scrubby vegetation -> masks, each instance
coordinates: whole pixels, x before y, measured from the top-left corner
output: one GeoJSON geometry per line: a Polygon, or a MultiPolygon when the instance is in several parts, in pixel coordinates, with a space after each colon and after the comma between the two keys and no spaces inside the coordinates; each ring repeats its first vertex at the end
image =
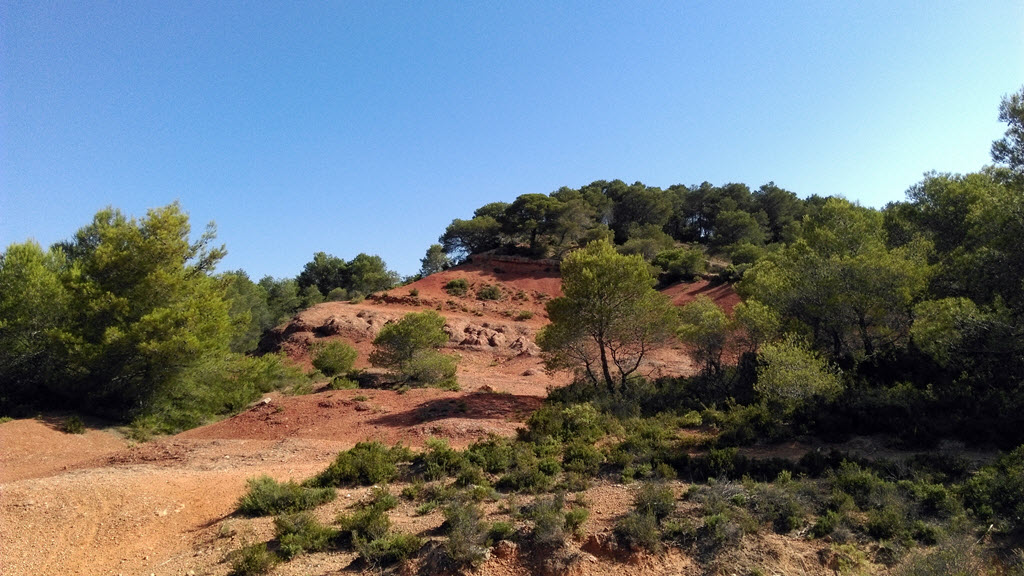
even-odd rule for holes
{"type": "MultiPolygon", "coordinates": [[[[897,574],[956,573],[1018,574],[1024,510],[1024,168],[1020,163],[1024,92],[1006,100],[1000,113],[1011,129],[993,148],[994,165],[968,175],[930,174],[908,191],[907,200],[875,211],[840,198],[800,198],[770,183],[752,193],[744,184],[656,187],[605,181],[484,205],[468,220],[454,220],[422,263],[426,275],[483,250],[561,259],[563,294],[545,305],[550,322],[537,336],[547,368],[574,372],[573,384],[553,391],[516,439],[488,438],[460,451],[433,439],[421,453],[367,441],[339,454],[331,466],[300,484],[255,477],[237,505],[243,515],[275,515],[275,542],[248,545],[231,556],[235,574],[256,574],[302,553],[342,548],[355,551],[369,568],[405,561],[425,547],[423,537],[396,531],[387,513],[401,502],[385,485],[405,482],[401,495],[420,515],[443,514],[443,557],[454,568],[477,567],[497,538],[552,552],[585,535],[589,514],[585,493],[591,486],[619,482],[635,488],[632,507],[614,520],[614,536],[626,550],[655,552],[680,546],[704,563],[722,562],[757,534],[798,535],[827,543],[839,572],[884,565],[897,574]],[[704,274],[733,283],[744,300],[729,314],[705,297],[678,309],[653,287],[704,274]],[[840,442],[863,435],[900,455],[889,459],[809,449],[799,458],[755,456],[749,444],[840,442]],[[653,348],[681,341],[700,372],[690,377],[646,379],[640,368],[653,348]],[[372,495],[327,526],[307,512],[334,498],[335,487],[372,486],[372,495]],[[1005,451],[990,462],[933,449],[941,444],[1005,451]],[[488,523],[481,503],[499,502],[501,521],[488,523]]],[[[348,262],[319,252],[295,280],[250,282],[244,273],[212,274],[224,248],[212,247],[212,229],[192,243],[186,216],[173,204],[136,221],[107,209],[68,241],[45,250],[31,242],[9,246],[0,259],[0,405],[5,415],[37,406],[75,408],[133,423],[139,431],[173,432],[240,409],[257,395],[303,379],[276,356],[247,357],[263,328],[326,294],[355,298],[396,284],[380,259],[362,254],[348,262]]],[[[369,361],[400,382],[453,386],[456,359],[437,350],[447,342],[443,316],[417,311],[380,329],[369,361]]],[[[355,351],[334,341],[313,349],[313,365],[338,388],[348,388],[355,351]]],[[[479,300],[502,299],[500,286],[477,286],[479,300]]],[[[468,295],[469,283],[457,278],[444,287],[452,296],[468,295]]],[[[77,433],[82,421],[72,416],[64,427],[77,433]]]]}

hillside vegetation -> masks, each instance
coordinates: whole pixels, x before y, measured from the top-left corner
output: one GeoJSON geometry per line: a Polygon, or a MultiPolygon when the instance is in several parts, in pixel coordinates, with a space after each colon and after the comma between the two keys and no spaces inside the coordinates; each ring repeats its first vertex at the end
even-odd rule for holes
{"type": "Polygon", "coordinates": [[[240,548],[230,558],[233,574],[257,574],[307,554],[352,554],[360,571],[415,565],[426,573],[477,569],[500,550],[531,570],[558,573],[578,570],[584,552],[609,561],[683,550],[702,573],[762,573],[770,564],[750,551],[778,538],[795,549],[809,541],[820,549],[816,573],[1024,574],[1024,241],[1024,90],[1004,100],[999,113],[1009,129],[991,150],[995,164],[970,175],[931,173],[908,190],[907,200],[876,210],[836,197],[801,198],[770,183],[753,192],[743,184],[656,187],[605,181],[483,205],[470,220],[455,219],[425,255],[420,275],[403,287],[379,257],[361,254],[349,261],[319,252],[295,279],[251,281],[243,272],[215,273],[224,248],[214,246],[212,228],[192,242],[187,216],[175,205],[153,210],[139,221],[107,209],[69,240],[45,249],[31,242],[9,246],[0,258],[0,410],[12,416],[43,408],[70,408],[132,424],[139,433],[178,431],[242,409],[273,388],[297,393],[362,388],[401,395],[418,386],[458,389],[459,352],[488,354],[494,365],[538,354],[549,373],[567,373],[572,383],[552,389],[515,438],[490,436],[461,449],[431,438],[423,451],[368,440],[340,453],[328,467],[297,482],[254,477],[238,504],[246,516],[275,515],[273,535],[240,548]],[[460,274],[473,259],[512,267],[519,257],[543,260],[549,278],[559,269],[559,291],[511,289],[494,275],[460,274]],[[592,490],[628,490],[630,501],[601,533],[589,532],[592,490]],[[726,310],[705,294],[674,303],[675,283],[700,277],[708,290],[730,284],[743,300],[726,310]],[[373,485],[372,492],[328,523],[313,513],[335,505],[336,490],[373,485]],[[401,505],[439,521],[435,531],[406,532],[391,517],[401,505]],[[878,455],[810,448],[847,445],[855,437],[871,437],[893,454],[878,455]],[[655,358],[684,351],[693,369],[684,374],[656,372],[655,358]],[[271,331],[283,319],[326,298],[349,304],[321,305],[322,323],[309,324],[312,313],[271,331]],[[283,351],[311,362],[307,372],[278,354],[252,354],[261,338],[263,352],[283,351]],[[402,307],[403,315],[375,316],[365,302],[402,307]],[[949,446],[994,451],[988,459],[965,459],[949,446]],[[809,448],[784,458],[771,450],[783,442],[809,448]]]}

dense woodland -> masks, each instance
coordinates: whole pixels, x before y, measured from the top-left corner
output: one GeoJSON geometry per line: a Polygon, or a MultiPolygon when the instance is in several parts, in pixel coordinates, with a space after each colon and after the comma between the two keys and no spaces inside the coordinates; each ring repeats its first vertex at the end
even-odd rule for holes
{"type": "MultiPolygon", "coordinates": [[[[455,219],[422,258],[424,276],[486,251],[564,260],[565,296],[548,304],[551,325],[538,338],[549,368],[575,370],[577,383],[557,391],[531,421],[527,442],[553,437],[569,446],[581,412],[592,411],[595,439],[616,428],[605,419],[637,419],[651,437],[629,437],[645,446],[621,449],[618,473],[639,478],[680,474],[765,477],[781,470],[748,462],[686,461],[657,442],[667,441],[654,428],[671,428],[687,417],[716,427],[713,451],[758,441],[805,437],[839,441],[855,434],[884,434],[903,448],[930,448],[945,440],[1010,451],[1024,443],[1024,91],[1004,99],[999,111],[1008,131],[992,148],[993,164],[970,174],[930,173],[908,189],[906,200],[875,210],[840,197],[798,196],[771,183],[753,189],[741,183],[656,187],[610,180],[483,205],[467,220],[455,219]],[[666,285],[700,276],[734,284],[743,301],[730,316],[702,298],[676,311],[649,294],[654,280],[666,285]],[[698,376],[646,381],[634,369],[645,349],[681,337],[702,367],[698,376]],[[617,299],[631,294],[625,318],[617,299]]],[[[262,333],[300,309],[327,299],[346,300],[392,288],[402,281],[379,257],[360,254],[349,260],[318,252],[295,278],[251,280],[243,271],[216,273],[224,248],[215,245],[212,226],[194,242],[187,216],[176,203],[133,220],[114,209],[103,210],[68,240],[45,249],[34,242],[10,245],[0,257],[0,415],[17,415],[48,408],[72,408],[159,432],[173,432],[240,409],[261,393],[309,378],[276,355],[252,355],[262,333]]],[[[969,506],[975,520],[998,523],[1009,535],[1019,530],[1024,507],[1024,448],[961,484],[957,506],[969,506]]],[[[938,538],[921,528],[881,526],[860,527],[892,539],[927,542],[938,538]]],[[[799,473],[834,464],[807,462],[799,473]]],[[[963,471],[942,477],[951,482],[964,480],[963,471]]],[[[944,509],[943,522],[962,513],[944,509]]],[[[881,509],[857,502],[868,514],[881,509]]]]}

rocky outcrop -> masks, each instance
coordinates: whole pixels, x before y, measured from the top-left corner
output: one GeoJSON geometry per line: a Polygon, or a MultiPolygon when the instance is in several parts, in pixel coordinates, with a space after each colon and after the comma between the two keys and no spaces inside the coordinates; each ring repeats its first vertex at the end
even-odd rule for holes
{"type": "MultiPolygon", "coordinates": [[[[267,352],[286,350],[295,346],[307,345],[318,337],[340,336],[356,342],[372,340],[387,323],[397,321],[402,315],[395,312],[351,308],[323,317],[317,317],[317,321],[311,321],[312,316],[298,315],[287,324],[268,332],[260,343],[260,351],[267,352]]],[[[535,342],[535,332],[525,325],[487,322],[477,323],[458,318],[449,318],[443,328],[449,339],[447,347],[491,352],[503,356],[523,355],[538,356],[541,351],[535,342]]]]}

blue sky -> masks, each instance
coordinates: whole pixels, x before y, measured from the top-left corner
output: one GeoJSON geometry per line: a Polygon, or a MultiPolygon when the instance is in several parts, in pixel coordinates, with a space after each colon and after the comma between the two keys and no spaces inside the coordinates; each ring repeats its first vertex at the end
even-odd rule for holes
{"type": "Polygon", "coordinates": [[[927,171],[968,172],[989,163],[989,145],[1004,132],[996,116],[1000,98],[1024,85],[1024,4],[1018,1],[896,2],[629,2],[102,2],[4,0],[0,5],[0,247],[31,238],[45,245],[66,238],[108,204],[135,216],[178,199],[191,216],[194,232],[213,219],[229,252],[220,270],[243,268],[253,276],[294,276],[317,250],[350,259],[360,252],[378,254],[403,275],[415,273],[424,252],[453,218],[465,218],[486,202],[614,178],[655,185],[744,182],[753,187],[771,181],[802,196],[838,194],[874,207],[896,200],[927,171]]]}

